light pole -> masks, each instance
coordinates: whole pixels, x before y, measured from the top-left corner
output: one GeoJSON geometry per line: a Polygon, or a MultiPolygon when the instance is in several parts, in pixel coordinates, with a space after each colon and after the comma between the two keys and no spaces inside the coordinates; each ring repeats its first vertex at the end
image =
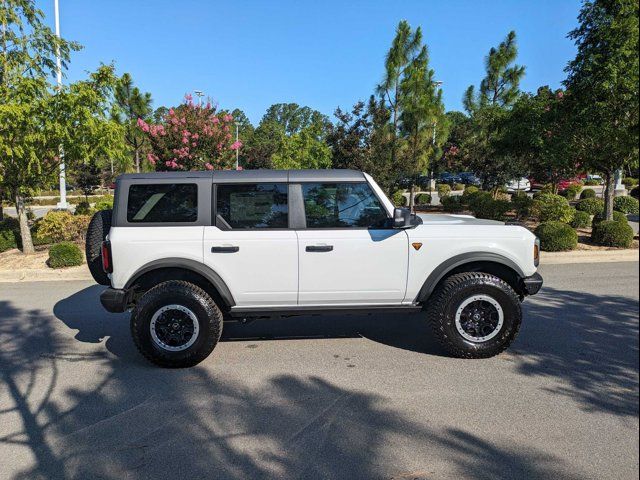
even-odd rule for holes
{"type": "MultiPolygon", "coordinates": [[[[59,184],[60,200],[57,204],[57,209],[68,209],[68,204],[66,198],[66,171],[64,159],[64,153],[62,145],[59,146],[60,163],[59,184]]],[[[56,45],[56,74],[58,87],[58,91],[62,89],[62,76],[60,52],[59,45],[56,45]]],[[[59,9],[58,0],[54,0],[55,33],[57,38],[60,39],[59,14],[59,9]]]]}
{"type": "Polygon", "coordinates": [[[194,90],[195,95],[199,98],[198,102],[200,107],[202,106],[202,98],[204,95],[204,93],[200,90],[194,90]]]}
{"type": "MultiPolygon", "coordinates": [[[[236,146],[238,146],[239,138],[239,126],[238,122],[235,122],[236,132],[236,146]]],[[[238,170],[239,168],[239,148],[236,148],[236,162],[235,169],[238,170]]]]}

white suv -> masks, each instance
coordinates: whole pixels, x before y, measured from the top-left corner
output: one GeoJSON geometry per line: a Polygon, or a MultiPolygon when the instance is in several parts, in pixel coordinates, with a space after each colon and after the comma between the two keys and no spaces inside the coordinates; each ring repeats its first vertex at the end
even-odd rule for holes
{"type": "Polygon", "coordinates": [[[145,357],[163,367],[185,367],[197,364],[209,355],[220,338],[224,318],[248,318],[315,313],[354,313],[388,311],[397,314],[424,310],[437,338],[452,355],[467,358],[490,357],[504,350],[514,340],[521,322],[521,299],[540,290],[543,280],[536,272],[540,247],[535,236],[523,227],[458,215],[430,215],[424,221],[405,209],[395,208],[369,174],[350,170],[238,171],[149,173],[123,175],[117,179],[114,209],[94,215],[87,236],[87,258],[91,272],[98,283],[111,286],[101,294],[101,303],[111,313],[132,309],[131,329],[136,345],[145,357]]]}

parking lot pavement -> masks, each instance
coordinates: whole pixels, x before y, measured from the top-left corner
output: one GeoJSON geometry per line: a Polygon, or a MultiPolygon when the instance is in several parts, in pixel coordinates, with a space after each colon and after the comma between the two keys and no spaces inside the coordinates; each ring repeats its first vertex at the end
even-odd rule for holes
{"type": "Polygon", "coordinates": [[[0,284],[0,479],[65,478],[139,479],[210,478],[252,479],[259,478],[349,479],[516,478],[638,478],[638,262],[542,266],[546,283],[542,294],[525,301],[525,320],[518,339],[508,352],[489,360],[459,360],[446,357],[430,337],[422,315],[401,316],[304,317],[226,325],[223,339],[210,358],[191,370],[163,370],[147,364],[137,353],[128,333],[128,314],[108,314],[98,306],[100,287],[87,282],[0,284]]]}

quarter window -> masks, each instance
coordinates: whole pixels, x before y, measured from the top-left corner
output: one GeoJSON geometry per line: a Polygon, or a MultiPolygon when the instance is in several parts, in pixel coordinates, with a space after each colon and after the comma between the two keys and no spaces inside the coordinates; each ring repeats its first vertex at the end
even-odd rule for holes
{"type": "Polygon", "coordinates": [[[145,222],[150,223],[185,223],[197,221],[198,214],[197,195],[197,184],[139,184],[130,186],[128,195],[127,210],[127,221],[131,223],[145,222]]]}
{"type": "Polygon", "coordinates": [[[371,188],[367,183],[345,183],[341,184],[329,183],[304,183],[302,187],[305,208],[307,228],[381,228],[385,226],[388,218],[385,210],[371,188]]]}
{"type": "Polygon", "coordinates": [[[286,184],[268,184],[230,184],[217,186],[216,201],[217,225],[235,229],[284,228],[288,228],[288,188],[286,184]]]}

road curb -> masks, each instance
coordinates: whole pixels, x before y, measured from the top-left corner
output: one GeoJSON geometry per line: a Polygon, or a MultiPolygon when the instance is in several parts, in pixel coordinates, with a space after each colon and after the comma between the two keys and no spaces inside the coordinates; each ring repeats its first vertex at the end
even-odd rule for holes
{"type": "Polygon", "coordinates": [[[6,270],[0,270],[0,283],[51,281],[57,281],[90,280],[92,279],[91,275],[86,266],[86,265],[76,267],[72,267],[61,269],[28,269],[6,270]]]}
{"type": "Polygon", "coordinates": [[[578,250],[567,252],[542,252],[541,257],[541,265],[558,264],[595,263],[635,262],[639,262],[639,250],[635,249],[626,249],[624,250],[578,250]]]}

